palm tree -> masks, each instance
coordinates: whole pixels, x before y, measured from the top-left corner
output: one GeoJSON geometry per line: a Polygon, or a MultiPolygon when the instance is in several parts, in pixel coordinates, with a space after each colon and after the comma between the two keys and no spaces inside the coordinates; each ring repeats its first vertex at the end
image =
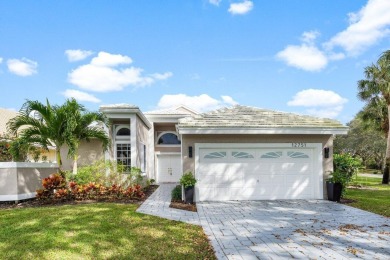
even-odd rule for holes
{"type": "Polygon", "coordinates": [[[48,150],[48,146],[55,146],[57,162],[62,171],[61,147],[66,144],[69,148],[68,153],[68,157],[72,157],[74,161],[74,166],[75,174],[77,171],[77,162],[79,145],[82,140],[89,141],[94,138],[102,141],[103,150],[107,150],[109,140],[104,130],[96,125],[98,123],[106,125],[107,120],[103,114],[96,112],[89,112],[74,99],[70,99],[60,106],[50,104],[47,99],[46,106],[38,101],[33,101],[27,100],[23,105],[18,116],[10,120],[7,125],[10,132],[15,136],[17,136],[26,143],[33,144],[37,144],[48,150]]]}
{"type": "MultiPolygon", "coordinates": [[[[387,108],[387,116],[390,117],[390,50],[383,52],[376,64],[366,67],[364,72],[366,79],[358,81],[358,97],[362,100],[374,104],[382,99],[385,100],[387,108]]],[[[390,135],[387,133],[387,143],[385,163],[383,178],[382,183],[387,185],[389,182],[390,158],[390,135]]],[[[389,123],[389,118],[387,120],[389,123]]]]}
{"type": "Polygon", "coordinates": [[[19,115],[12,119],[6,124],[11,134],[18,137],[27,143],[40,145],[47,150],[49,146],[56,146],[56,154],[57,162],[61,170],[62,163],[60,150],[63,144],[67,143],[65,131],[66,127],[66,120],[67,112],[65,108],[56,105],[52,106],[47,99],[45,105],[38,101],[27,100],[23,105],[19,112],[19,115]]]}
{"type": "Polygon", "coordinates": [[[107,119],[102,113],[96,112],[87,112],[83,105],[78,104],[76,100],[72,99],[67,101],[65,105],[70,113],[67,116],[67,138],[69,141],[69,149],[68,156],[73,158],[73,174],[77,174],[77,168],[78,152],[79,146],[81,141],[85,141],[90,142],[91,139],[96,139],[101,141],[102,143],[103,150],[106,151],[108,147],[109,143],[109,139],[106,133],[102,127],[107,126],[107,119]]]}

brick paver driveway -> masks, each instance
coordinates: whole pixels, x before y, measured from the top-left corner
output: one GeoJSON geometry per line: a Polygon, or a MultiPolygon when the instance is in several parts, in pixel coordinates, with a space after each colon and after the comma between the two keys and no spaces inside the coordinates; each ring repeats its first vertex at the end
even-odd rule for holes
{"type": "Polygon", "coordinates": [[[390,219],[371,213],[343,205],[326,201],[308,201],[298,200],[296,201],[261,201],[239,202],[204,202],[198,204],[198,212],[202,226],[211,240],[219,259],[278,259],[282,258],[339,259],[353,258],[357,257],[367,259],[390,259],[390,219]]]}

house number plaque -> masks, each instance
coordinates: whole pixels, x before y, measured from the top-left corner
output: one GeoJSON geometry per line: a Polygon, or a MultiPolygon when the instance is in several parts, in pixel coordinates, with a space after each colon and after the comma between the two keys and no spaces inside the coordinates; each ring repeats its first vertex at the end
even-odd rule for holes
{"type": "Polygon", "coordinates": [[[306,143],[291,143],[293,148],[305,148],[306,147],[306,143]]]}

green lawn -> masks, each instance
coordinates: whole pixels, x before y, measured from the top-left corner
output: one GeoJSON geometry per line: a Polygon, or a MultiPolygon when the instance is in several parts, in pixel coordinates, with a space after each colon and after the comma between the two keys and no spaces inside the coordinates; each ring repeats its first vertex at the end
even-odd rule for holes
{"type": "Polygon", "coordinates": [[[378,178],[366,177],[359,176],[351,182],[352,186],[357,184],[363,186],[363,188],[355,189],[357,188],[348,188],[346,198],[356,200],[356,202],[349,204],[354,207],[369,211],[375,213],[385,216],[390,217],[390,185],[381,185],[382,178],[378,178]]]}
{"type": "Polygon", "coordinates": [[[133,259],[216,259],[201,227],[142,214],[134,212],[138,206],[129,204],[97,203],[93,204],[55,206],[34,208],[0,210],[0,259],[133,259]]]}

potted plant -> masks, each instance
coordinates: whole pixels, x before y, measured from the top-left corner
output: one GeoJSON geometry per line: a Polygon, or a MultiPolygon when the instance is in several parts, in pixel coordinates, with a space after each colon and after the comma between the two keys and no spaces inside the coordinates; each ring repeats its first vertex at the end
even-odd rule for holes
{"type": "Polygon", "coordinates": [[[340,202],[340,200],[345,190],[345,188],[348,182],[348,175],[340,171],[336,170],[336,171],[332,173],[330,178],[326,181],[328,200],[340,202]]]}
{"type": "Polygon", "coordinates": [[[185,193],[185,203],[193,203],[194,191],[194,187],[196,183],[196,180],[192,172],[188,172],[183,174],[180,180],[180,184],[184,187],[185,193]]]}

